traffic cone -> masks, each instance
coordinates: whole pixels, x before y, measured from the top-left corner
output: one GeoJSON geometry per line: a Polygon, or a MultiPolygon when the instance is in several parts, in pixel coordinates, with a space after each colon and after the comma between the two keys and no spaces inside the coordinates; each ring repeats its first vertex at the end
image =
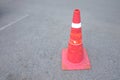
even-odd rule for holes
{"type": "Polygon", "coordinates": [[[83,46],[82,39],[82,33],[81,24],[80,11],[79,9],[75,9],[73,15],[72,25],[71,29],[70,38],[68,44],[68,48],[63,49],[62,52],[62,69],[65,70],[70,70],[85,69],[90,69],[90,62],[88,58],[88,56],[86,50],[83,46]]]}

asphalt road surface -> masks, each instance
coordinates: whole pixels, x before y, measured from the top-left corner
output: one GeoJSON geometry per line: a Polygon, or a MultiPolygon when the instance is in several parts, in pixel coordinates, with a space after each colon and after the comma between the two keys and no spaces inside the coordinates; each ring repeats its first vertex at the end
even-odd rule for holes
{"type": "Polygon", "coordinates": [[[120,80],[120,0],[0,0],[0,80],[120,80]],[[89,70],[66,71],[61,70],[61,52],[63,48],[67,47],[71,24],[73,11],[75,8],[79,8],[81,10],[82,24],[83,33],[84,47],[86,47],[91,62],[92,68],[89,70]]]}

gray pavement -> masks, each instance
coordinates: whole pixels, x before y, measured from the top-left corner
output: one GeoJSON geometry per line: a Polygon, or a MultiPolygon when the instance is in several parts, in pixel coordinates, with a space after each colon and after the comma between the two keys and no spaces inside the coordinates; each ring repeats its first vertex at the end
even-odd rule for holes
{"type": "Polygon", "coordinates": [[[0,80],[120,80],[120,0],[83,0],[76,1],[74,0],[37,0],[0,0],[0,80]],[[63,48],[67,47],[67,40],[68,42],[73,10],[76,8],[82,9],[81,10],[82,21],[83,35],[84,45],[86,48],[91,62],[92,68],[89,70],[65,71],[61,70],[61,52],[63,48]]]}

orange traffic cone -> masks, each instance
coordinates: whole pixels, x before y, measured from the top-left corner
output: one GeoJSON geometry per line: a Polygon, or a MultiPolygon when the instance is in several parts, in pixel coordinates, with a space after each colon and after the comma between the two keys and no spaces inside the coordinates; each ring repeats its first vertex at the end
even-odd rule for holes
{"type": "Polygon", "coordinates": [[[65,70],[69,70],[84,69],[90,69],[90,61],[89,61],[87,53],[85,48],[83,48],[82,38],[82,34],[81,23],[80,13],[79,9],[75,9],[74,11],[72,25],[71,30],[70,37],[68,45],[68,48],[64,49],[63,48],[62,55],[62,69],[65,70]]]}

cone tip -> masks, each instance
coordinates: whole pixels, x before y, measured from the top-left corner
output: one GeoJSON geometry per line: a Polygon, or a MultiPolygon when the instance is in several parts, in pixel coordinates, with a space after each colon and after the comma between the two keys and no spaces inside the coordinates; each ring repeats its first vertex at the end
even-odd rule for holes
{"type": "Polygon", "coordinates": [[[79,9],[75,9],[74,12],[80,12],[80,10],[79,9]]]}
{"type": "Polygon", "coordinates": [[[80,15],[80,10],[79,9],[75,9],[73,15],[73,23],[80,23],[81,22],[80,15]]]}

